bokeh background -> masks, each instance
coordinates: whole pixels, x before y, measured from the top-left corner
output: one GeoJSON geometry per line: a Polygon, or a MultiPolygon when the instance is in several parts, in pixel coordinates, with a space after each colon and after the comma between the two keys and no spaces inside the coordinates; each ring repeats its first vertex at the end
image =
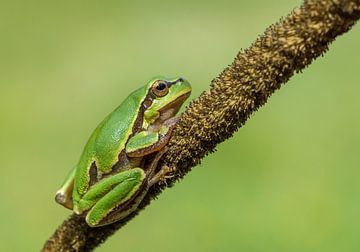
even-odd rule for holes
{"type": "MultiPolygon", "coordinates": [[[[210,82],[233,58],[241,48],[245,48],[271,24],[300,4],[300,0],[208,1],[23,1],[13,0],[0,3],[0,219],[0,251],[38,251],[55,229],[71,212],[54,203],[54,194],[68,171],[77,161],[86,140],[98,122],[124,99],[128,93],[155,75],[184,76],[193,84],[192,99],[207,89],[210,82]]],[[[288,251],[360,251],[360,168],[360,103],[359,99],[360,29],[359,23],[348,33],[338,38],[324,57],[318,59],[301,74],[295,76],[229,140],[219,145],[217,152],[209,156],[182,181],[165,192],[135,219],[109,239],[98,251],[288,251]]]]}

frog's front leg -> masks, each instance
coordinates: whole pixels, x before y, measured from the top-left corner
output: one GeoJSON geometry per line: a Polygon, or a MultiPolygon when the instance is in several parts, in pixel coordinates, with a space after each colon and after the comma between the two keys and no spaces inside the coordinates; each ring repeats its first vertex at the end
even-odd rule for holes
{"type": "Polygon", "coordinates": [[[141,168],[132,168],[134,169],[127,170],[113,176],[105,178],[96,184],[84,195],[80,201],[74,203],[74,211],[79,214],[87,210],[89,210],[86,215],[85,219],[89,226],[95,227],[109,224],[121,219],[126,216],[137,207],[143,197],[141,195],[140,199],[138,194],[145,194],[147,190],[145,176],[146,176],[144,172],[141,168]],[[141,190],[143,186],[145,186],[145,190],[141,190]]]}
{"type": "Polygon", "coordinates": [[[161,150],[166,146],[169,141],[172,131],[178,121],[177,117],[170,119],[166,121],[154,131],[150,130],[141,131],[130,138],[126,145],[126,154],[130,157],[142,157],[161,150]]]}

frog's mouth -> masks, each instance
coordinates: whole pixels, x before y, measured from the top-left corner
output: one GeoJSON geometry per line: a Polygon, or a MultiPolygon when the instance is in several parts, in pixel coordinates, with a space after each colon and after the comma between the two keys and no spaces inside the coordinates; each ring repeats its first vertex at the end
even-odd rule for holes
{"type": "Polygon", "coordinates": [[[190,95],[191,91],[189,91],[180,95],[174,100],[170,102],[164,106],[160,109],[158,111],[160,114],[159,120],[163,122],[172,117],[175,116],[184,102],[190,95]]]}

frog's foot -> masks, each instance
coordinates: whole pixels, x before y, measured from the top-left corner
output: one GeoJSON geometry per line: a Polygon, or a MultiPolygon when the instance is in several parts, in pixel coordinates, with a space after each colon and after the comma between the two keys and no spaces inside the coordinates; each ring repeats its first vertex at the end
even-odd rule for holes
{"type": "Polygon", "coordinates": [[[149,188],[156,183],[160,181],[166,183],[166,178],[173,177],[168,175],[166,175],[173,171],[172,169],[171,169],[167,166],[162,166],[158,172],[156,174],[155,172],[158,166],[158,164],[163,155],[167,152],[168,148],[169,147],[165,147],[157,153],[146,170],[147,177],[150,177],[148,184],[148,188],[149,188]]]}
{"type": "Polygon", "coordinates": [[[173,169],[165,165],[166,166],[162,166],[159,172],[154,175],[149,182],[149,187],[150,187],[155,184],[161,181],[165,183],[166,185],[166,179],[169,178],[173,177],[173,175],[167,175],[171,172],[173,172],[173,169]]]}

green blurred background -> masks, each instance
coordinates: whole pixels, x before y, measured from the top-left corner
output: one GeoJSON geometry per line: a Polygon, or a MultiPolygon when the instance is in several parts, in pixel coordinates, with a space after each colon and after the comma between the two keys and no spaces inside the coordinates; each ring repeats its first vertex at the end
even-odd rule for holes
{"type": "MultiPolygon", "coordinates": [[[[98,122],[124,99],[129,92],[155,75],[185,76],[193,85],[192,99],[208,88],[210,81],[231,61],[240,48],[246,48],[269,25],[302,2],[298,0],[210,1],[67,1],[18,1],[14,0],[0,3],[0,154],[1,158],[0,195],[0,251],[38,251],[54,230],[71,212],[53,202],[54,194],[67,172],[76,162],[87,138],[98,122]]],[[[301,74],[295,76],[262,107],[233,138],[219,145],[217,152],[209,156],[180,183],[165,192],[135,219],[109,239],[98,251],[277,251],[360,251],[360,188],[359,183],[360,169],[360,103],[359,99],[360,29],[359,23],[347,34],[337,39],[325,56],[317,60],[301,74]]]]}

